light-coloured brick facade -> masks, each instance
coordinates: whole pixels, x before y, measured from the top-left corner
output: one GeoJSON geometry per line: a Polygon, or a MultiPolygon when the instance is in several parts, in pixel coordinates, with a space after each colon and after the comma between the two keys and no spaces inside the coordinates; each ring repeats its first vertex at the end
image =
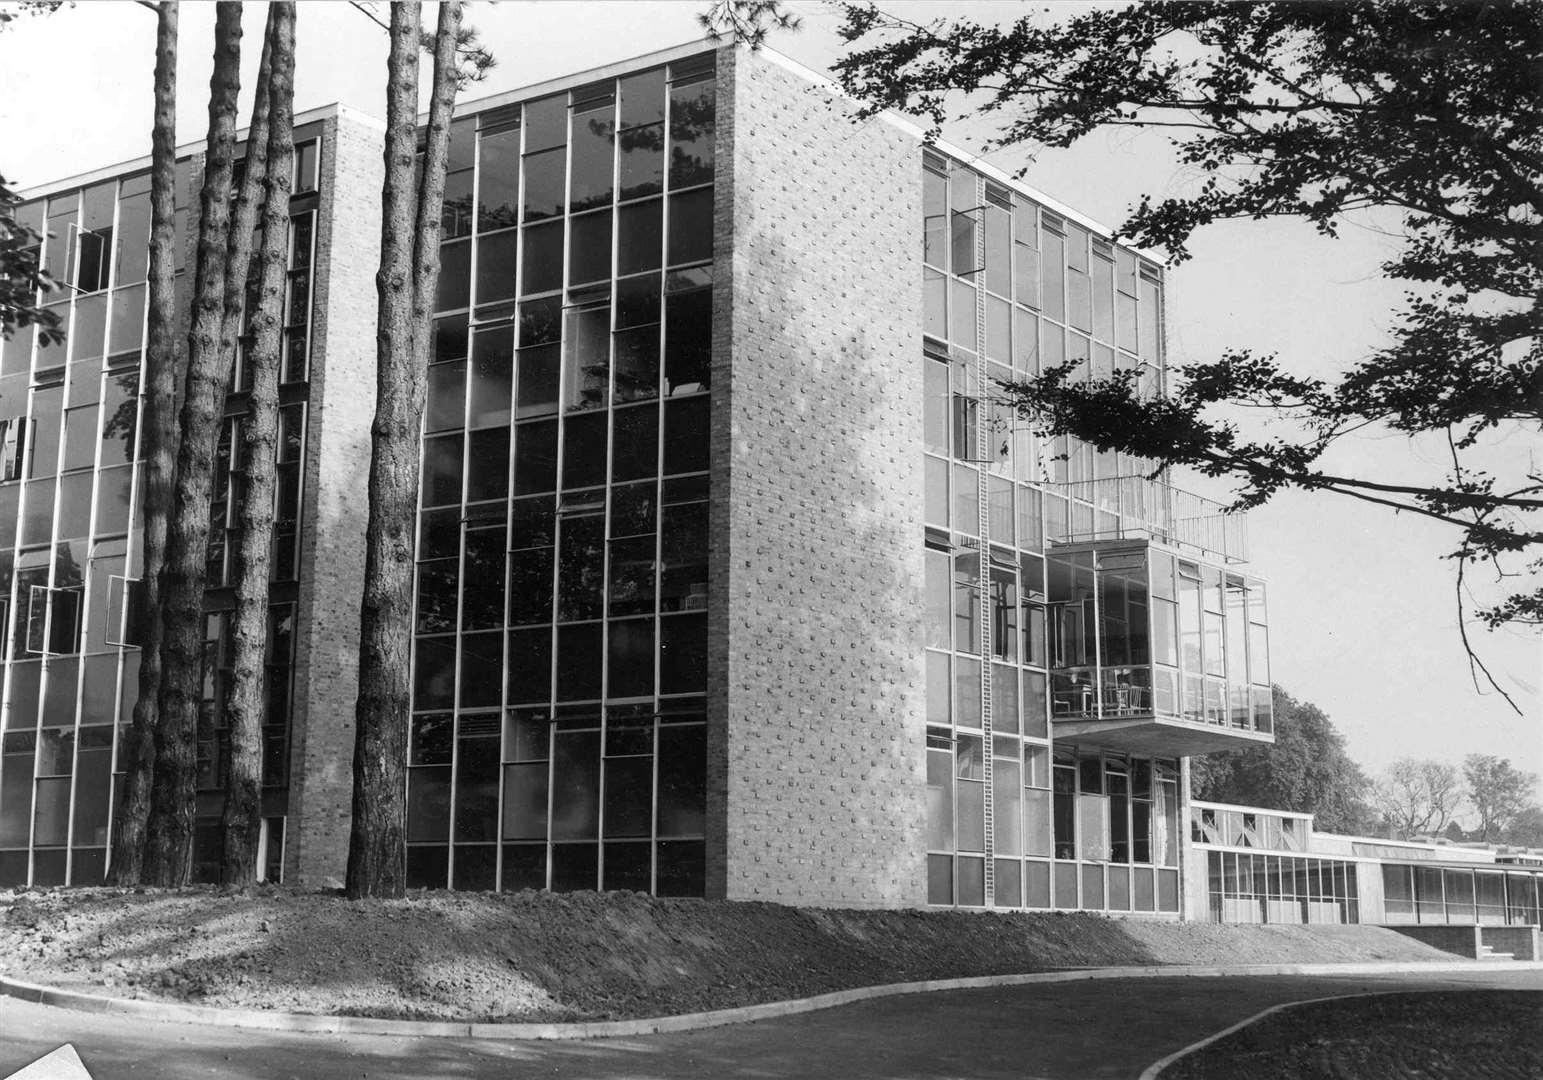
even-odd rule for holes
{"type": "Polygon", "coordinates": [[[364,479],[368,469],[375,382],[376,271],[380,244],[379,217],[365,209],[378,205],[383,171],[381,124],[342,108],[327,124],[316,251],[313,351],[321,359],[312,369],[303,480],[306,514],[301,524],[300,589],[296,624],[295,695],[292,714],[290,803],[285,850],[285,880],[314,885],[341,884],[346,862],[350,816],[359,616],[367,503],[364,479]]]}
{"type": "Polygon", "coordinates": [[[916,139],[881,121],[850,122],[851,106],[764,56],[724,49],[719,55],[717,228],[712,437],[713,441],[709,698],[708,895],[828,905],[911,906],[925,901],[924,686],[922,636],[922,397],[920,349],[921,161],[916,139]]]}

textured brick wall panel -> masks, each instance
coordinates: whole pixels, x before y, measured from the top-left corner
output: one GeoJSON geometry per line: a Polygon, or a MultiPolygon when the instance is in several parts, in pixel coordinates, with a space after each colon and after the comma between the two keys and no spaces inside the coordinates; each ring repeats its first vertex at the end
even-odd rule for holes
{"type": "Polygon", "coordinates": [[[344,111],[328,124],[323,158],[307,437],[303,476],[306,515],[301,524],[301,570],[296,651],[296,700],[293,705],[289,834],[286,838],[286,880],[317,885],[340,884],[345,870],[351,806],[351,776],[367,498],[366,485],[375,394],[376,273],[380,241],[378,207],[383,170],[382,129],[378,122],[344,111]]]}
{"type": "Polygon", "coordinates": [[[920,154],[914,139],[879,121],[852,124],[848,105],[766,58],[741,52],[721,64],[719,171],[713,438],[712,586],[709,769],[709,891],[711,895],[806,904],[908,906],[925,901],[924,689],[921,613],[922,557],[920,154]]]}

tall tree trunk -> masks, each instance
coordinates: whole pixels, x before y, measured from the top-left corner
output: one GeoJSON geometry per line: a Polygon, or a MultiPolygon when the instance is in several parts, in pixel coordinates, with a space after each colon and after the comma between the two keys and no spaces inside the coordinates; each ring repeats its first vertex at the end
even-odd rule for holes
{"type": "Polygon", "coordinates": [[[203,598],[212,478],[226,379],[220,346],[223,326],[225,281],[231,216],[229,194],[232,180],[239,73],[242,4],[234,1],[217,4],[206,163],[200,201],[201,213],[172,517],[168,533],[166,559],[161,573],[162,667],[152,803],[147,840],[145,875],[151,885],[182,886],[190,879],[195,808],[196,733],[201,694],[204,633],[203,598]]]}
{"type": "Polygon", "coordinates": [[[223,294],[223,308],[220,326],[220,361],[228,371],[233,367],[242,324],[254,241],[264,203],[270,135],[272,40],[275,15],[270,4],[262,45],[251,116],[245,148],[243,176],[227,236],[223,294]]]}
{"type": "Polygon", "coordinates": [[[435,44],[434,83],[428,143],[418,191],[414,191],[414,174],[420,5],[415,0],[391,5],[381,263],[378,274],[377,399],[373,425],[356,726],[352,820],[345,892],[351,897],[399,897],[405,890],[405,767],[410,700],[411,594],[420,448],[419,435],[425,393],[429,319],[438,269],[438,242],[450,119],[457,82],[456,49],[461,17],[460,3],[441,3],[435,44]]]}
{"type": "Polygon", "coordinates": [[[282,348],[290,221],[288,211],[293,169],[293,76],[296,9],[292,2],[273,2],[269,8],[269,45],[271,49],[270,114],[256,301],[251,320],[253,337],[246,361],[251,374],[244,442],[246,489],[241,511],[234,623],[234,677],[227,712],[230,729],[230,763],[222,822],[222,885],[242,889],[257,880],[257,854],[261,826],[262,728],[265,718],[265,666],[269,620],[269,579],[276,482],[275,456],[278,436],[278,387],[282,348]]]}
{"type": "Polygon", "coordinates": [[[155,755],[155,727],[161,674],[159,652],[161,634],[159,574],[163,562],[175,466],[176,426],[175,397],[182,375],[176,329],[175,290],[175,136],[178,6],[174,0],[158,4],[152,140],[151,233],[150,237],[144,415],[140,430],[143,470],[141,484],[143,568],[135,614],[140,632],[138,691],[130,726],[122,738],[125,772],[113,827],[109,880],[117,885],[138,885],[141,879],[155,755]]]}

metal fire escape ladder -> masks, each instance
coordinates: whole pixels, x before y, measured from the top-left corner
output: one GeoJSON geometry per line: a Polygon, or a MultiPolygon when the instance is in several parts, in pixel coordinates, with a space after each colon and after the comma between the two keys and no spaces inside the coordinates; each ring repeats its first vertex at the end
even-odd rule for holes
{"type": "Polygon", "coordinates": [[[993,735],[992,688],[993,625],[991,599],[990,516],[989,462],[993,460],[987,396],[988,376],[985,355],[986,325],[985,267],[986,263],[985,214],[986,197],[984,177],[976,175],[976,237],[975,342],[974,376],[978,398],[975,453],[977,486],[978,532],[980,543],[978,582],[978,606],[981,628],[981,707],[984,834],[984,905],[992,907],[995,900],[993,735]]]}

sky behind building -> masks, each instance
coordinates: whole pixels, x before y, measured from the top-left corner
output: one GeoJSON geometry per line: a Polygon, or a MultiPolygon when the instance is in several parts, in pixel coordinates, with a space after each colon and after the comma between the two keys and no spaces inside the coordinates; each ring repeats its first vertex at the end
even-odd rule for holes
{"type": "MultiPolygon", "coordinates": [[[[1492,691],[1475,691],[1457,630],[1453,563],[1443,558],[1459,537],[1445,526],[1329,495],[1286,494],[1250,516],[1252,567],[1270,583],[1274,681],[1324,709],[1348,738],[1353,755],[1372,772],[1404,754],[1458,761],[1470,751],[1504,755],[1526,770],[1543,773],[1543,732],[1538,701],[1543,655],[1536,634],[1469,629],[1487,664],[1527,714],[1519,717],[1492,691]]],[[[1277,352],[1297,372],[1327,375],[1344,369],[1384,341],[1401,294],[1377,273],[1398,243],[1373,222],[1355,223],[1331,241],[1299,222],[1249,222],[1209,227],[1193,244],[1194,259],[1171,272],[1168,317],[1169,364],[1205,360],[1229,345],[1277,352]]],[[[144,7],[125,1],[87,4],[15,23],[0,39],[0,173],[23,188],[148,154],[155,19],[144,7]]],[[[510,2],[468,12],[499,65],[468,97],[483,97],[680,43],[696,36],[704,1],[510,2]]],[[[1029,184],[1100,221],[1115,225],[1141,194],[1179,191],[1194,180],[1179,168],[1162,137],[1121,132],[1094,135],[1072,150],[1042,153],[1024,176],[1029,184]]],[[[350,4],[305,2],[299,11],[296,106],[302,110],[338,101],[375,116],[383,113],[386,33],[350,4]]],[[[214,6],[184,4],[181,18],[179,143],[203,138],[214,6]]],[[[1336,450],[1336,468],[1399,481],[1439,475],[1444,448],[1371,432],[1336,450]]],[[[834,15],[814,3],[797,3],[805,27],[773,37],[772,47],[821,70],[840,54],[834,15]]],[[[1011,19],[1040,5],[950,2],[890,4],[911,18],[970,15],[984,20],[1011,19]]],[[[248,114],[264,5],[249,4],[241,113],[248,114]]],[[[946,128],[944,137],[965,148],[979,147],[993,132],[992,122],[968,118],[946,128]]],[[[1537,445],[1500,444],[1492,453],[1518,460],[1537,454],[1537,445]]],[[[1021,150],[987,158],[1009,172],[1029,163],[1021,150]]],[[[1224,498],[1226,491],[1177,476],[1176,483],[1224,498]]]]}

